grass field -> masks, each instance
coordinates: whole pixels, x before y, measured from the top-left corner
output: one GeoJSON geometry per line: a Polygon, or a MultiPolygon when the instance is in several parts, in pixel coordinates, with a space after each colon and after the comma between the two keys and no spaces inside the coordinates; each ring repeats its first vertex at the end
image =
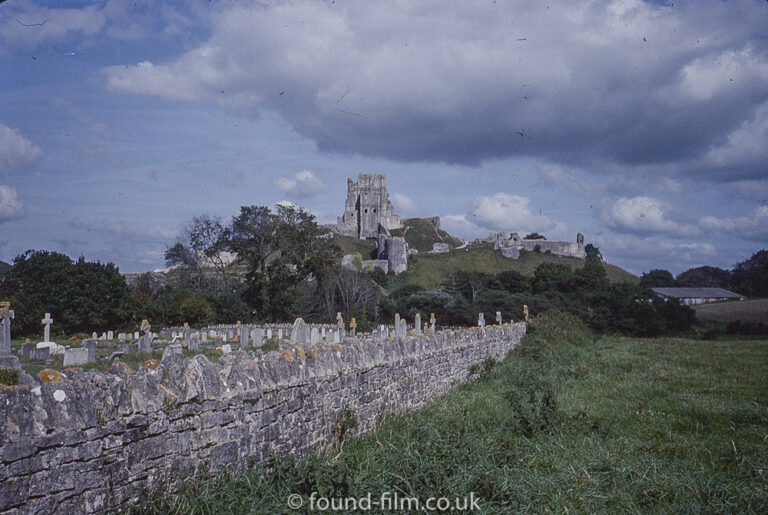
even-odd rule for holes
{"type": "Polygon", "coordinates": [[[768,299],[751,299],[753,300],[720,302],[696,305],[694,308],[698,317],[705,320],[710,320],[727,323],[736,321],[747,322],[751,322],[768,324],[768,299]]]}
{"type": "Polygon", "coordinates": [[[701,512],[768,513],[768,383],[764,380],[768,362],[768,340],[706,342],[697,340],[593,337],[572,320],[548,316],[535,321],[527,338],[502,364],[485,363],[473,381],[438,399],[423,410],[385,419],[375,433],[347,442],[340,452],[313,455],[296,462],[279,458],[270,463],[269,473],[257,468],[238,475],[221,474],[188,481],[178,494],[154,493],[136,511],[160,513],[292,513],[285,502],[291,494],[301,495],[306,509],[313,491],[328,498],[380,496],[385,492],[396,492],[402,497],[478,497],[482,513],[570,513],[701,512]]]}
{"type": "MultiPolygon", "coordinates": [[[[507,270],[517,271],[527,276],[532,276],[535,270],[540,264],[547,262],[567,265],[573,269],[584,267],[585,260],[579,259],[531,252],[525,253],[517,260],[505,258],[498,252],[489,247],[473,246],[473,248],[452,251],[448,254],[432,255],[418,255],[405,274],[404,280],[405,284],[416,284],[426,289],[438,289],[446,272],[457,269],[462,270],[494,274],[507,270]]],[[[638,282],[638,278],[632,274],[614,265],[605,264],[606,273],[612,282],[638,282]]]]}

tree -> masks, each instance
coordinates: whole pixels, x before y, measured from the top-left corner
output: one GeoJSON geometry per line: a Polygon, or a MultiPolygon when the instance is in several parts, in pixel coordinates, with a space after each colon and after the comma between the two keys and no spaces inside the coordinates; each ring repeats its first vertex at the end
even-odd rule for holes
{"type": "Polygon", "coordinates": [[[166,250],[165,255],[166,265],[179,267],[181,271],[177,274],[180,278],[181,286],[196,291],[211,291],[220,292],[227,291],[233,283],[233,277],[230,272],[231,256],[225,252],[226,244],[226,234],[221,218],[204,214],[192,218],[185,228],[182,239],[166,250]]]}
{"type": "Polygon", "coordinates": [[[531,240],[536,240],[534,239],[541,240],[546,240],[546,237],[538,233],[535,232],[527,234],[524,238],[524,239],[531,240]]]}
{"type": "Polygon", "coordinates": [[[82,257],[75,263],[66,255],[55,252],[29,250],[15,258],[14,265],[2,279],[2,297],[10,300],[16,313],[15,324],[21,334],[31,335],[41,333],[40,321],[44,313],[49,312],[55,321],[54,330],[66,333],[100,331],[125,327],[135,319],[136,306],[129,289],[116,266],[112,263],[88,262],[82,257]]]}
{"type": "Polygon", "coordinates": [[[572,283],[573,273],[570,267],[561,264],[549,263],[543,263],[535,269],[531,287],[534,294],[552,290],[563,292],[563,293],[572,291],[573,287],[572,283]]]}
{"type": "Polygon", "coordinates": [[[590,243],[585,246],[585,252],[586,256],[585,258],[587,262],[594,261],[602,263],[603,262],[603,258],[599,250],[599,248],[590,243]]]}
{"type": "Polygon", "coordinates": [[[730,280],[730,272],[717,267],[707,266],[701,266],[688,269],[677,276],[676,281],[677,286],[682,287],[715,287],[728,288],[730,280]]]}
{"type": "Polygon", "coordinates": [[[646,288],[661,287],[674,287],[676,283],[673,275],[668,270],[658,269],[652,269],[647,273],[643,273],[640,279],[640,285],[646,288]]]}
{"type": "Polygon", "coordinates": [[[754,254],[747,260],[737,263],[734,267],[731,274],[731,284],[734,289],[741,294],[753,297],[768,297],[768,250],[760,250],[754,254]]]}
{"type": "Polygon", "coordinates": [[[313,215],[300,209],[278,205],[275,212],[264,206],[242,206],[239,214],[224,233],[225,249],[236,254],[239,262],[246,266],[246,286],[243,293],[246,301],[256,312],[258,318],[275,320],[286,319],[295,314],[296,286],[305,281],[314,281],[318,293],[327,287],[340,258],[340,251],[331,238],[322,235],[313,215]]]}

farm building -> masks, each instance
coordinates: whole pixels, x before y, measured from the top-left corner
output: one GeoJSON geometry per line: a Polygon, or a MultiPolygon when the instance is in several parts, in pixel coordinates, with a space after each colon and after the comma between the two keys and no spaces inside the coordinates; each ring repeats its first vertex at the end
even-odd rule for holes
{"type": "Polygon", "coordinates": [[[743,295],[721,288],[691,287],[658,287],[652,289],[658,296],[666,300],[673,299],[678,300],[681,304],[688,305],[735,299],[742,300],[747,299],[743,295]]]}

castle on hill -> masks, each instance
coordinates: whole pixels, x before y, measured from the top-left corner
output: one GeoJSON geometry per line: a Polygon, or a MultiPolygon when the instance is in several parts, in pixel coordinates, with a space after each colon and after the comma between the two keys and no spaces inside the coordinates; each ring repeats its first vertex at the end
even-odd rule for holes
{"type": "Polygon", "coordinates": [[[344,214],[338,218],[334,231],[341,235],[356,237],[361,239],[378,238],[380,233],[403,228],[399,215],[394,213],[394,208],[386,188],[386,174],[358,174],[358,181],[353,181],[350,177],[348,181],[347,194],[344,214]]]}

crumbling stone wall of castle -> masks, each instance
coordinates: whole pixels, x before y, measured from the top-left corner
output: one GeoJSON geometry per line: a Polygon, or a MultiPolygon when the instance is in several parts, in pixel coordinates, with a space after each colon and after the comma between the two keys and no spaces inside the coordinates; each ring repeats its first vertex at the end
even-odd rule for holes
{"type": "Polygon", "coordinates": [[[334,427],[341,410],[352,409],[359,423],[355,433],[371,430],[382,414],[421,407],[431,399],[467,379],[471,366],[490,357],[501,360],[519,343],[527,328],[521,323],[401,338],[345,340],[344,344],[318,344],[265,355],[240,352],[225,355],[215,364],[201,355],[188,360],[179,353],[168,353],[160,363],[147,363],[134,373],[120,363],[107,372],[70,369],[43,382],[25,379],[21,385],[0,390],[0,513],[94,513],[135,503],[142,490],[162,484],[168,489],[200,466],[240,468],[274,455],[301,454],[311,448],[327,446],[332,442],[334,427]]]}

